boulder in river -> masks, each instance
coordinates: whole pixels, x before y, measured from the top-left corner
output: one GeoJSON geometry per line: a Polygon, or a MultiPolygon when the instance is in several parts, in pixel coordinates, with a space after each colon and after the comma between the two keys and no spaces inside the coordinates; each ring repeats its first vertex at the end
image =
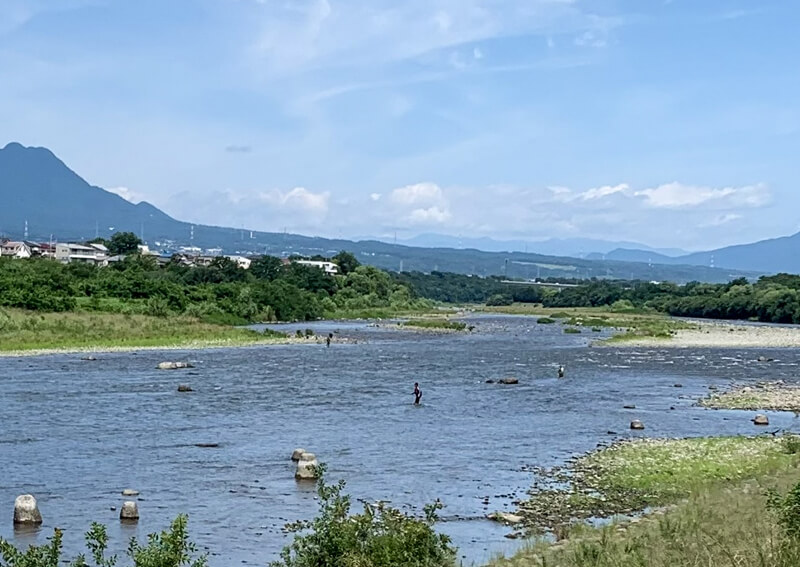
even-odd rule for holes
{"type": "Polygon", "coordinates": [[[158,364],[157,368],[161,370],[171,370],[189,368],[195,368],[192,364],[188,362],[172,361],[166,361],[158,364]]]}
{"type": "Polygon", "coordinates": [[[134,497],[139,496],[140,492],[134,489],[133,489],[127,488],[129,489],[125,489],[122,491],[122,495],[128,497],[134,497]]]}
{"type": "Polygon", "coordinates": [[[317,480],[317,472],[316,468],[319,464],[314,453],[303,452],[298,460],[295,475],[296,480],[317,480]]]}
{"type": "Polygon", "coordinates": [[[42,517],[35,497],[29,494],[19,495],[15,500],[13,520],[15,525],[38,525],[42,523],[42,517]]]}
{"type": "Polygon", "coordinates": [[[639,420],[632,420],[630,424],[630,429],[633,430],[644,430],[645,428],[644,423],[639,420]]]}
{"type": "Polygon", "coordinates": [[[518,515],[504,512],[495,512],[488,515],[488,519],[510,525],[517,524],[523,522],[524,518],[518,515]]]}
{"type": "Polygon", "coordinates": [[[636,409],[636,406],[632,404],[628,404],[623,406],[623,409],[636,409]]]}
{"type": "Polygon", "coordinates": [[[498,384],[509,385],[514,385],[519,383],[519,380],[516,378],[505,378],[498,380],[498,384]]]}
{"type": "Polygon", "coordinates": [[[185,384],[180,384],[177,389],[178,392],[184,392],[182,393],[191,392],[194,390],[189,385],[185,384]]]}
{"type": "Polygon", "coordinates": [[[306,453],[306,450],[302,448],[297,448],[292,452],[291,459],[291,460],[296,462],[299,461],[303,453],[306,453]]]}
{"type": "Polygon", "coordinates": [[[122,506],[120,513],[120,519],[123,520],[135,521],[139,519],[138,504],[134,501],[125,501],[122,506]]]}
{"type": "Polygon", "coordinates": [[[755,416],[752,421],[753,421],[754,425],[764,426],[769,425],[769,421],[767,416],[762,414],[759,414],[755,416]]]}

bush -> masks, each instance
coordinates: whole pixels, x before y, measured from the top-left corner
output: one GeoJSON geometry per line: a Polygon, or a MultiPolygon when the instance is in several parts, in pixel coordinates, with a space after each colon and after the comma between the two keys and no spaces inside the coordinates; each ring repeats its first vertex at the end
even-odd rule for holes
{"type": "Polygon", "coordinates": [[[547,317],[541,317],[537,319],[537,323],[540,324],[552,324],[556,322],[554,319],[547,317]]]}
{"type": "Polygon", "coordinates": [[[363,513],[350,515],[350,497],[343,494],[344,480],[331,486],[324,482],[324,464],[316,468],[320,476],[316,486],[320,505],[318,516],[309,522],[297,522],[286,527],[293,532],[309,532],[295,535],[293,542],[282,551],[281,560],[271,563],[273,567],[453,567],[455,563],[455,550],[450,544],[449,538],[434,531],[433,526],[437,520],[436,513],[442,506],[438,502],[425,507],[425,517],[421,519],[414,518],[383,504],[364,504],[363,513]]]}
{"type": "Polygon", "coordinates": [[[507,306],[512,305],[513,299],[510,295],[502,294],[496,294],[489,297],[486,301],[486,306],[507,306]]]}
{"type": "Polygon", "coordinates": [[[564,333],[567,334],[581,334],[581,330],[577,328],[570,327],[564,329],[564,333]]]}
{"type": "MultiPolygon", "coordinates": [[[[187,529],[188,517],[180,514],[172,523],[170,529],[157,534],[149,534],[147,546],[142,546],[135,538],[131,538],[126,555],[133,561],[132,567],[207,567],[207,559],[205,555],[192,559],[197,547],[189,540],[187,529]]],[[[61,556],[62,544],[62,532],[56,527],[53,537],[49,539],[49,543],[41,546],[30,546],[24,553],[18,550],[10,543],[0,538],[0,567],[59,567],[63,564],[61,556]]],[[[105,557],[108,541],[106,527],[94,522],[86,535],[86,544],[95,567],[113,567],[117,565],[117,556],[105,557]]],[[[71,567],[91,567],[82,553],[67,565],[71,567]]]]}

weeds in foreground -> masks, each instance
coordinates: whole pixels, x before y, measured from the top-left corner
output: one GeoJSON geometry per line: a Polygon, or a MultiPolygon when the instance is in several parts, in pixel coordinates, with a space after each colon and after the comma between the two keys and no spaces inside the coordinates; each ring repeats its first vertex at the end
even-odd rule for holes
{"type": "MultiPolygon", "coordinates": [[[[130,567],[207,567],[207,559],[205,555],[194,558],[196,548],[189,538],[187,529],[188,517],[180,514],[172,523],[169,529],[160,533],[149,534],[147,545],[142,545],[134,537],[130,541],[126,555],[132,562],[130,567]]],[[[54,534],[44,546],[30,546],[26,551],[20,551],[12,544],[0,538],[0,567],[60,567],[66,559],[62,559],[62,531],[56,528],[54,534]]],[[[68,563],[69,567],[116,567],[118,559],[116,555],[107,557],[108,539],[105,526],[94,522],[86,535],[86,543],[92,563],[88,562],[86,556],[82,554],[68,563]]]]}
{"type": "Polygon", "coordinates": [[[324,479],[324,464],[317,467],[318,476],[317,487],[319,502],[319,514],[313,520],[297,522],[287,526],[288,531],[295,532],[294,541],[281,552],[281,561],[272,562],[271,567],[453,567],[455,563],[455,549],[451,546],[449,537],[437,533],[433,530],[441,504],[437,502],[425,507],[425,516],[421,519],[409,516],[382,503],[374,504],[365,503],[362,514],[350,514],[350,497],[342,493],[346,483],[327,484],[324,479]]]}

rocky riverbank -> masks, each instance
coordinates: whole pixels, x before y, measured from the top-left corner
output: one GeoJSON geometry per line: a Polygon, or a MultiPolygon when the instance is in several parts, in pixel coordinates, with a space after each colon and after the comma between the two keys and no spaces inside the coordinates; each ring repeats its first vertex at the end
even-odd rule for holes
{"type": "MultiPolygon", "coordinates": [[[[703,321],[696,324],[698,328],[674,330],[670,338],[644,337],[626,337],[622,340],[615,340],[607,344],[647,347],[655,346],[677,348],[793,348],[800,347],[800,327],[769,325],[746,325],[727,322],[719,322],[703,321]]],[[[604,346],[603,341],[597,341],[596,346],[604,346]]]]}

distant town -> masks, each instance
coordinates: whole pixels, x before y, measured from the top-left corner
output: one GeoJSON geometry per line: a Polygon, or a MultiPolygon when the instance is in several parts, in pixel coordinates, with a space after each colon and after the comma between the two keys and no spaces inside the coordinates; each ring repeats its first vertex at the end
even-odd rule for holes
{"type": "MultiPolygon", "coordinates": [[[[112,254],[107,245],[99,242],[73,243],[64,243],[56,242],[44,243],[28,241],[0,240],[0,257],[14,259],[49,258],[65,264],[74,263],[82,263],[103,267],[124,260],[127,254],[112,254]]],[[[236,255],[226,255],[221,248],[204,249],[192,246],[180,246],[173,252],[167,254],[151,250],[146,244],[136,244],[138,254],[154,257],[159,265],[163,266],[173,261],[188,267],[203,267],[211,265],[215,258],[223,257],[235,262],[237,266],[243,269],[249,269],[254,256],[236,255]]],[[[319,268],[328,275],[336,275],[340,272],[337,264],[331,261],[318,259],[304,259],[300,257],[293,256],[282,258],[284,263],[294,263],[319,268]]]]}

